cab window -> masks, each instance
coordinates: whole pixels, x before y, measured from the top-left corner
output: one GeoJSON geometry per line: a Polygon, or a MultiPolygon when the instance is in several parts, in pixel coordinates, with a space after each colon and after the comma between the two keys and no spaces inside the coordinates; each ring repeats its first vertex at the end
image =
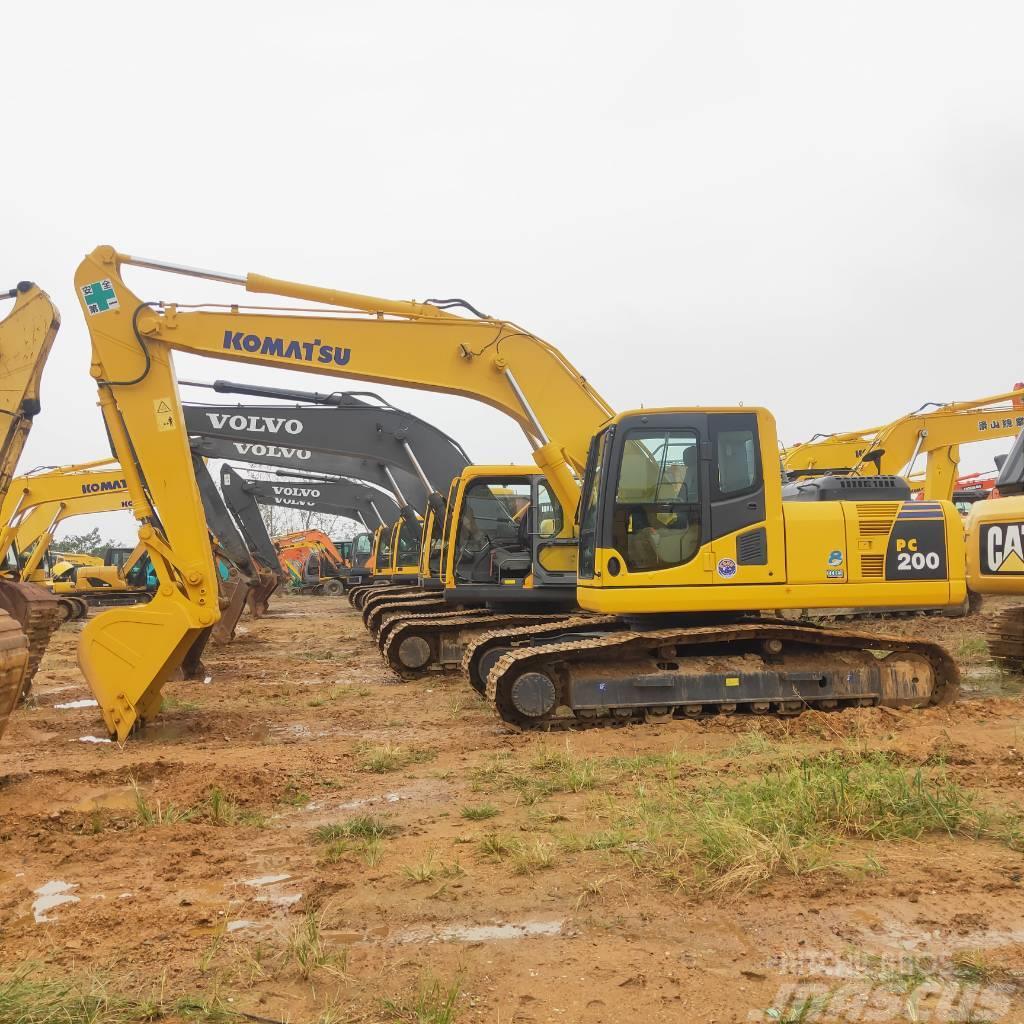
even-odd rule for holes
{"type": "Polygon", "coordinates": [[[579,515],[579,575],[584,578],[593,578],[596,558],[598,505],[601,483],[601,474],[611,430],[605,430],[591,441],[583,485],[579,515]]]}
{"type": "Polygon", "coordinates": [[[415,531],[415,527],[403,523],[398,540],[397,566],[402,567],[419,566],[420,536],[415,531]]]}
{"type": "Polygon", "coordinates": [[[499,481],[481,481],[474,482],[465,489],[455,542],[454,569],[456,581],[466,583],[497,583],[507,579],[521,579],[528,575],[532,564],[531,543],[529,533],[531,486],[529,480],[499,481]]]}
{"type": "Polygon", "coordinates": [[[548,540],[558,536],[561,532],[563,527],[563,519],[561,506],[545,480],[540,480],[537,490],[538,501],[536,533],[540,540],[548,540]]]}
{"type": "Polygon", "coordinates": [[[720,431],[716,437],[717,445],[718,491],[722,496],[731,496],[751,489],[757,485],[758,454],[755,445],[755,436],[752,430],[743,430],[720,431]]]}
{"type": "Polygon", "coordinates": [[[694,430],[630,430],[625,439],[615,497],[613,524],[613,543],[632,572],[652,571],[684,564],[695,556],[700,547],[701,519],[699,440],[694,430]]]}

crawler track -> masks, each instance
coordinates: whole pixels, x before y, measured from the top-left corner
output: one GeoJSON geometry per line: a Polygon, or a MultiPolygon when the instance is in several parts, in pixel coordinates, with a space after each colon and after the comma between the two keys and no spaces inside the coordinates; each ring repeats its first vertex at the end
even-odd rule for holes
{"type": "Polygon", "coordinates": [[[451,607],[440,594],[428,592],[415,591],[407,594],[381,595],[372,595],[365,600],[362,612],[363,623],[372,636],[376,638],[381,625],[385,618],[397,614],[417,614],[427,611],[440,611],[451,607]]]}
{"type": "Polygon", "coordinates": [[[988,627],[988,647],[991,658],[1005,672],[1024,673],[1024,604],[1004,609],[993,617],[988,627]]]}
{"type": "Polygon", "coordinates": [[[2,737],[11,714],[21,698],[30,656],[29,643],[19,623],[10,614],[0,611],[0,737],[2,737]]]}
{"type": "Polygon", "coordinates": [[[732,624],[639,631],[623,626],[599,632],[587,621],[578,631],[538,638],[540,642],[505,650],[488,670],[485,694],[504,723],[518,729],[568,729],[735,713],[795,715],[809,708],[836,710],[851,706],[920,707],[954,701],[959,690],[959,672],[954,662],[940,645],[872,634],[755,619],[732,624]]]}
{"type": "Polygon", "coordinates": [[[414,677],[432,668],[456,668],[462,663],[467,646],[481,633],[501,628],[510,628],[518,624],[520,628],[543,623],[565,623],[565,614],[522,614],[494,613],[483,607],[439,615],[428,614],[397,617],[382,624],[378,642],[385,661],[396,672],[406,678],[414,677]]]}
{"type": "Polygon", "coordinates": [[[35,673],[48,645],[50,638],[59,627],[64,618],[59,602],[47,589],[36,584],[0,580],[0,609],[6,612],[19,624],[28,644],[28,660],[19,694],[22,698],[29,692],[35,673]]]}

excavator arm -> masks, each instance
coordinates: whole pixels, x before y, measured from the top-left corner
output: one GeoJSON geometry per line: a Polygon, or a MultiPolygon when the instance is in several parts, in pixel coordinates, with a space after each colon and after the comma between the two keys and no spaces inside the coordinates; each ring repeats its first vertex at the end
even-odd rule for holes
{"type": "Polygon", "coordinates": [[[361,482],[348,480],[327,481],[296,479],[279,481],[247,480],[242,479],[243,490],[254,497],[258,503],[314,511],[352,519],[370,525],[377,522],[392,524],[400,513],[401,508],[393,495],[361,482]]]}
{"type": "Polygon", "coordinates": [[[262,568],[276,570],[278,566],[275,548],[267,530],[255,498],[244,489],[245,480],[232,466],[222,466],[220,473],[221,491],[225,505],[237,526],[250,553],[262,564],[262,568]]]}
{"type": "MultiPolygon", "coordinates": [[[[47,294],[30,282],[21,282],[15,288],[0,294],[0,299],[13,299],[13,305],[0,323],[0,488],[0,498],[6,497],[34,418],[40,409],[40,389],[42,372],[60,326],[60,315],[47,294]]],[[[0,736],[4,732],[10,713],[29,686],[50,638],[60,621],[58,604],[44,588],[12,581],[0,581],[0,655],[0,736]]]]}
{"type": "Polygon", "coordinates": [[[881,427],[823,436],[788,449],[783,456],[784,468],[791,477],[849,473],[860,475],[909,475],[919,457],[925,457],[926,466],[923,496],[927,500],[949,500],[956,486],[961,445],[986,440],[1015,437],[1024,427],[1024,385],[1016,385],[1012,391],[973,400],[938,405],[928,410],[919,410],[881,427]]]}
{"type": "Polygon", "coordinates": [[[514,324],[496,319],[458,317],[439,304],[398,302],[281,281],[252,274],[245,277],[192,270],[150,260],[132,259],[105,245],[85,258],[76,272],[76,288],[92,341],[92,375],[97,381],[100,405],[116,456],[125,468],[134,511],[161,585],[146,608],[117,609],[93,619],[83,632],[78,658],[110,731],[123,740],[137,723],[158,711],[161,689],[196,641],[218,618],[215,569],[207,530],[197,521],[198,491],[191,475],[189,442],[171,356],[174,351],[378,383],[396,384],[474,398],[506,413],[520,424],[534,449],[534,457],[566,509],[575,508],[590,438],[613,411],[556,349],[514,324]],[[128,264],[237,284],[252,292],[327,305],[335,310],[252,309],[238,306],[197,308],[143,301],[124,284],[121,267],[128,264]]]}
{"type": "Polygon", "coordinates": [[[471,462],[460,444],[433,425],[405,411],[395,408],[371,393],[336,393],[331,395],[218,381],[211,386],[218,394],[235,393],[285,400],[299,399],[306,404],[289,406],[244,405],[232,406],[186,405],[185,416],[191,435],[221,441],[223,450],[232,450],[222,457],[290,466],[381,482],[325,463],[324,455],[356,455],[375,465],[383,475],[392,472],[396,480],[380,485],[402,492],[413,507],[424,508],[427,500],[447,489],[448,482],[471,462]]]}
{"type": "Polygon", "coordinates": [[[40,385],[42,372],[60,326],[60,315],[47,294],[30,282],[20,282],[16,288],[0,295],[0,299],[14,298],[14,306],[0,324],[0,421],[3,439],[0,449],[0,494],[6,495],[29,433],[33,417],[40,411],[40,385]]]}
{"type": "Polygon", "coordinates": [[[6,558],[16,540],[35,527],[24,528],[30,523],[53,518],[56,512],[75,508],[74,514],[79,514],[78,504],[82,504],[81,511],[115,511],[121,508],[131,508],[126,478],[121,466],[108,459],[87,463],[53,468],[19,477],[12,481],[0,506],[0,563],[6,558]],[[63,510],[54,507],[63,505],[63,510]]]}

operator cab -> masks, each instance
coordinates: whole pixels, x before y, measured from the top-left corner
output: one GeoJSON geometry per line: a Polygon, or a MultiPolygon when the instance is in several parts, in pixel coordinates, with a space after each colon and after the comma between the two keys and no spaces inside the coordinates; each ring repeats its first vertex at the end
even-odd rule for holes
{"type": "MultiPolygon", "coordinates": [[[[612,577],[624,568],[631,573],[645,573],[689,564],[707,542],[765,521],[765,494],[757,414],[744,412],[712,413],[698,412],[630,413],[597,434],[591,444],[581,500],[579,576],[594,579],[597,549],[612,549],[625,560],[625,567],[612,557],[607,568],[612,577]]],[[[747,543],[747,555],[763,564],[765,539],[762,530],[747,543]]]]}
{"type": "Polygon", "coordinates": [[[563,527],[563,510],[546,479],[538,474],[499,475],[487,472],[464,480],[457,500],[449,499],[449,521],[445,532],[447,565],[446,596],[453,601],[479,600],[491,605],[532,603],[535,607],[543,603],[561,607],[574,602],[576,575],[557,564],[551,553],[563,543],[559,536],[563,527]],[[451,524],[452,506],[457,505],[457,522],[451,524]]]}

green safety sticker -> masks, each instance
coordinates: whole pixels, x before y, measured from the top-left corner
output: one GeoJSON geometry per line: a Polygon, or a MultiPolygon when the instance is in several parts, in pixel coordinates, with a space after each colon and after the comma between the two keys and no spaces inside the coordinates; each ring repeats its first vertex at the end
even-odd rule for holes
{"type": "Polygon", "coordinates": [[[90,316],[117,308],[119,303],[116,293],[109,279],[105,279],[83,286],[81,291],[90,316]]]}

